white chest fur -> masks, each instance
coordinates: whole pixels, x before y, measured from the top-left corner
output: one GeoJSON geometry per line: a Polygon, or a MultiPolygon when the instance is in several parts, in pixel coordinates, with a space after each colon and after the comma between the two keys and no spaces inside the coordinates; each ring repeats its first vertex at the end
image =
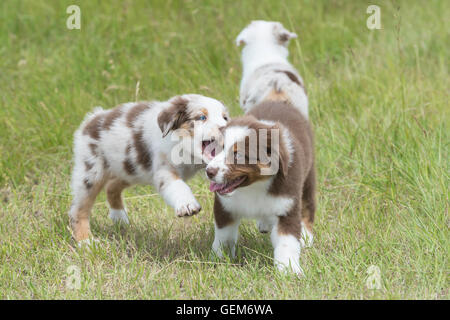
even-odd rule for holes
{"type": "Polygon", "coordinates": [[[219,196],[221,203],[225,209],[237,218],[261,219],[286,215],[289,210],[291,209],[294,202],[292,198],[280,196],[272,196],[267,191],[271,181],[258,182],[246,187],[240,188],[234,191],[231,195],[223,196],[219,196]]]}

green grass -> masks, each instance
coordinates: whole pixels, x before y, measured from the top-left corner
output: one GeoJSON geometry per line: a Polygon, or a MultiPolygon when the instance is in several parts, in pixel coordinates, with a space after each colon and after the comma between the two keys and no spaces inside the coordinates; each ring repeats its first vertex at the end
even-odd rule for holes
{"type": "Polygon", "coordinates": [[[341,299],[449,299],[449,117],[448,97],[449,77],[450,5],[448,1],[375,1],[381,8],[382,29],[370,31],[366,26],[366,9],[373,1],[148,1],[68,1],[2,0],[0,7],[0,299],[105,298],[148,299],[160,298],[341,299]],[[135,187],[126,191],[126,201],[130,212],[131,226],[116,227],[108,220],[104,194],[99,198],[93,212],[92,231],[102,244],[91,252],[77,251],[69,233],[67,214],[71,199],[69,185],[73,133],[87,112],[95,106],[112,107],[122,102],[146,99],[165,99],[179,93],[196,92],[220,99],[228,105],[233,116],[239,115],[238,90],[241,70],[239,49],[233,45],[235,36],[252,19],[278,20],[299,34],[299,39],[290,44],[290,59],[304,77],[310,100],[310,117],[315,127],[318,177],[318,203],[314,246],[302,252],[301,264],[307,275],[303,279],[277,274],[274,270],[269,236],[259,234],[253,222],[242,224],[238,259],[216,263],[209,256],[213,238],[212,197],[204,180],[198,176],[190,184],[203,207],[201,214],[189,219],[178,219],[151,187],[135,187]],[[66,6],[76,2],[82,10],[82,30],[66,30],[66,6]],[[374,264],[381,269],[382,289],[370,291],[366,286],[367,268],[374,264]],[[73,291],[66,287],[66,270],[71,264],[81,269],[81,288],[73,291]]]}

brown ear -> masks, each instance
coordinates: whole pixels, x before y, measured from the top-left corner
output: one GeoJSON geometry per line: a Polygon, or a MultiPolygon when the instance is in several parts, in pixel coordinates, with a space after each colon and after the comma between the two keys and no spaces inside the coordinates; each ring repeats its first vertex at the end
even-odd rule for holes
{"type": "Polygon", "coordinates": [[[297,34],[286,29],[281,25],[275,25],[274,29],[274,33],[277,40],[279,44],[286,45],[289,41],[290,39],[297,38],[297,34]]]}
{"type": "Polygon", "coordinates": [[[289,163],[289,154],[282,135],[282,131],[280,127],[276,124],[277,125],[272,126],[269,131],[271,133],[268,135],[267,150],[267,154],[270,154],[272,157],[272,153],[276,153],[278,155],[279,163],[279,172],[281,172],[283,176],[287,176],[289,163]],[[275,149],[272,149],[272,131],[273,129],[278,130],[278,146],[275,146],[275,149]]]}
{"type": "Polygon", "coordinates": [[[188,100],[182,97],[178,96],[170,100],[171,105],[160,112],[158,116],[158,124],[161,130],[163,137],[165,137],[170,131],[178,129],[185,121],[189,120],[189,116],[187,110],[188,100]]]}
{"type": "Polygon", "coordinates": [[[280,144],[279,157],[279,161],[280,169],[284,177],[285,176],[286,177],[288,172],[289,160],[289,155],[287,150],[282,141],[280,144]]]}

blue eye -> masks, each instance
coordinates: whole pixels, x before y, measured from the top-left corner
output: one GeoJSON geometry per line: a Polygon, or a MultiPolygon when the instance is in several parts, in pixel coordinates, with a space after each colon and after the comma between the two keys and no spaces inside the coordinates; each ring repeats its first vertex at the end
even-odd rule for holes
{"type": "Polygon", "coordinates": [[[205,115],[201,115],[199,118],[199,120],[203,120],[202,121],[206,120],[206,116],[205,115]]]}

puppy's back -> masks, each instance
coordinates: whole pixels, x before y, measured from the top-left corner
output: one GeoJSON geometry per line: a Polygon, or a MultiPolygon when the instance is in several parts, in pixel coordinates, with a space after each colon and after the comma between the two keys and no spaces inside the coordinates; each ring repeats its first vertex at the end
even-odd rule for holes
{"type": "Polygon", "coordinates": [[[301,112],[290,103],[286,101],[273,101],[267,100],[260,103],[247,113],[248,115],[252,115],[259,120],[265,120],[279,123],[287,128],[291,137],[299,142],[307,155],[308,158],[312,156],[313,148],[313,135],[310,123],[301,112]]]}
{"type": "Polygon", "coordinates": [[[281,132],[280,141],[289,146],[290,152],[290,162],[287,176],[283,178],[283,175],[277,174],[270,190],[271,194],[298,196],[298,192],[309,177],[315,175],[314,157],[313,133],[309,122],[301,112],[290,103],[283,101],[269,101],[267,100],[255,106],[248,114],[255,117],[259,120],[264,120],[281,124],[282,128],[288,131],[287,137],[281,132]]]}

